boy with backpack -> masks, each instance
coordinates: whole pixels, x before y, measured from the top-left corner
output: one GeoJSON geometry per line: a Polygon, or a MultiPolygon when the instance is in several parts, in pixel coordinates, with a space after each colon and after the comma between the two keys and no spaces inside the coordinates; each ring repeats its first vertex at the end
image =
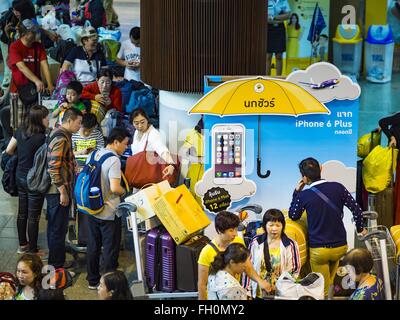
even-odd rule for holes
{"type": "Polygon", "coordinates": [[[65,102],[56,104],[52,112],[52,117],[58,117],[56,123],[61,126],[63,116],[66,110],[73,107],[74,108],[80,110],[83,114],[86,113],[86,107],[81,101],[81,97],[83,89],[82,84],[78,81],[72,81],[66,86],[65,102]]]}
{"type": "Polygon", "coordinates": [[[103,259],[105,272],[115,271],[118,265],[118,258],[120,249],[121,233],[121,218],[115,209],[120,202],[120,197],[125,194],[125,190],[121,185],[121,162],[119,157],[123,154],[127,147],[130,136],[129,132],[122,128],[117,127],[112,130],[106,142],[106,148],[93,152],[90,156],[85,167],[78,177],[77,183],[75,189],[75,194],[78,210],[83,213],[89,214],[88,221],[87,270],[87,279],[89,284],[88,289],[96,290],[99,284],[101,276],[99,263],[100,259],[100,255],[103,247],[103,259]]]}

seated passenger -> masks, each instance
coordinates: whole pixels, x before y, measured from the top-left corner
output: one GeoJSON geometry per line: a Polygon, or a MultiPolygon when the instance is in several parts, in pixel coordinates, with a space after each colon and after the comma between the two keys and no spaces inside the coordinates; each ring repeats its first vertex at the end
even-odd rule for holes
{"type": "MultiPolygon", "coordinates": [[[[285,233],[285,219],[283,213],[277,209],[268,209],[263,216],[262,227],[265,233],[256,237],[250,245],[251,257],[251,262],[254,268],[261,278],[266,279],[270,285],[271,293],[274,293],[276,289],[275,287],[276,281],[282,273],[289,272],[296,278],[300,271],[301,266],[298,246],[296,242],[289,238],[285,233]]],[[[256,282],[250,281],[250,287],[253,298],[263,298],[262,290],[256,282]]]]}
{"type": "Polygon", "coordinates": [[[367,249],[361,248],[356,248],[347,253],[343,261],[346,268],[352,281],[358,283],[356,290],[352,294],[349,299],[352,300],[384,300],[384,293],[383,288],[382,281],[375,276],[370,273],[373,267],[373,260],[371,254],[367,249]]]}
{"type": "Polygon", "coordinates": [[[233,243],[228,246],[224,252],[220,252],[215,258],[210,268],[210,274],[208,278],[208,300],[247,300],[247,292],[241,285],[237,279],[246,269],[246,266],[249,261],[249,252],[242,243],[233,243]]]}
{"type": "Polygon", "coordinates": [[[122,95],[120,89],[113,84],[113,71],[109,68],[104,68],[100,70],[97,79],[97,81],[87,85],[83,88],[82,99],[95,100],[103,106],[105,110],[115,109],[118,111],[122,112],[122,95]]]}
{"type": "Polygon", "coordinates": [[[100,284],[98,288],[98,295],[100,300],[133,300],[133,298],[130,290],[128,281],[124,273],[124,272],[118,270],[116,271],[110,272],[103,275],[100,280],[100,284]]]}
{"type": "Polygon", "coordinates": [[[57,102],[52,112],[53,118],[58,117],[56,122],[59,127],[62,123],[62,118],[65,111],[70,108],[73,107],[81,111],[83,114],[86,113],[86,109],[85,105],[81,101],[81,97],[83,88],[81,83],[78,81],[72,81],[67,85],[65,98],[66,102],[61,103],[60,106],[57,102]]]}
{"type": "Polygon", "coordinates": [[[37,300],[38,294],[42,287],[42,273],[43,263],[41,259],[38,255],[34,254],[25,254],[18,260],[17,265],[16,275],[17,281],[17,293],[14,300],[37,300]]]}
{"type": "Polygon", "coordinates": [[[83,29],[81,36],[81,45],[71,49],[66,57],[62,66],[61,72],[68,70],[70,70],[74,72],[77,78],[84,86],[95,81],[100,71],[101,67],[107,65],[104,53],[100,49],[98,45],[98,35],[95,28],[91,27],[88,27],[83,29]]]}
{"type": "MultiPolygon", "coordinates": [[[[215,219],[215,227],[217,235],[213,240],[202,249],[198,261],[198,282],[199,300],[207,300],[207,284],[210,266],[214,261],[217,254],[225,251],[231,243],[238,243],[244,245],[243,239],[237,236],[237,232],[240,221],[238,216],[233,213],[227,211],[223,211],[218,213],[215,219]]],[[[249,261],[247,261],[245,273],[246,273],[248,277],[255,281],[265,290],[269,288],[268,283],[259,277],[249,261]]],[[[239,275],[237,280],[241,280],[239,275]]]]}

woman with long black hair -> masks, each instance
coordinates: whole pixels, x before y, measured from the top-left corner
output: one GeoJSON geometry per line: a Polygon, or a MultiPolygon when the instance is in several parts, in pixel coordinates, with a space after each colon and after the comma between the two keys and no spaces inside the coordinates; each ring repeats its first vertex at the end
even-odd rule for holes
{"type": "Polygon", "coordinates": [[[18,163],[16,171],[16,175],[18,190],[18,207],[17,228],[19,240],[19,246],[18,253],[24,253],[26,252],[38,254],[37,242],[40,216],[44,200],[44,195],[29,191],[27,184],[27,174],[32,167],[36,151],[42,146],[45,141],[45,135],[46,131],[49,126],[49,112],[47,108],[43,106],[34,106],[30,108],[26,125],[17,130],[11,140],[5,152],[10,155],[17,151],[18,163]]]}

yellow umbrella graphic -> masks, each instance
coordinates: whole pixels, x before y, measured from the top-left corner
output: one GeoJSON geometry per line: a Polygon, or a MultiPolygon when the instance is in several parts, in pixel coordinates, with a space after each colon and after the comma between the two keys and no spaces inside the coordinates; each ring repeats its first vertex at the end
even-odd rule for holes
{"type": "Polygon", "coordinates": [[[189,114],[208,114],[224,116],[233,115],[265,115],[269,114],[273,115],[294,116],[312,114],[330,114],[329,110],[311,94],[296,84],[282,80],[262,78],[263,77],[255,77],[225,82],[215,88],[198,101],[189,112],[189,114]]]}
{"type": "Polygon", "coordinates": [[[260,150],[261,142],[260,129],[261,115],[291,116],[296,117],[300,115],[323,114],[330,114],[330,110],[328,109],[312,95],[298,85],[283,80],[271,79],[260,77],[255,77],[229,81],[223,83],[215,88],[199,100],[192,108],[188,114],[206,114],[223,116],[246,115],[259,115],[258,124],[258,141],[257,174],[262,178],[267,178],[270,174],[270,170],[265,174],[261,174],[261,165],[260,150]]]}

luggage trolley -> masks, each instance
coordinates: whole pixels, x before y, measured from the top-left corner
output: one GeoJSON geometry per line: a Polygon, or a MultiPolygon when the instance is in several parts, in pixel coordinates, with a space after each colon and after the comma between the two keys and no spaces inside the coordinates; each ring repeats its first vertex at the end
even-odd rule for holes
{"type": "MultiPolygon", "coordinates": [[[[363,213],[363,217],[368,220],[368,225],[366,228],[368,232],[366,236],[359,237],[359,240],[364,242],[366,247],[372,256],[378,277],[382,279],[384,283],[385,296],[386,300],[393,300],[390,273],[390,261],[395,261],[396,257],[396,248],[393,240],[387,227],[377,224],[378,213],[373,211],[367,211],[363,213]]],[[[398,278],[397,276],[396,282],[398,282],[398,278]]]]}
{"type": "Polygon", "coordinates": [[[141,259],[142,259],[140,242],[139,235],[139,230],[136,221],[136,217],[137,207],[134,203],[123,202],[117,206],[117,210],[124,210],[129,212],[129,216],[127,218],[127,222],[128,230],[133,233],[133,240],[135,255],[135,259],[137,271],[137,280],[132,282],[131,286],[131,290],[132,294],[135,298],[152,299],[160,300],[163,299],[183,299],[198,298],[198,292],[174,292],[170,293],[164,292],[151,293],[147,293],[147,287],[144,280],[144,272],[141,259]]]}

